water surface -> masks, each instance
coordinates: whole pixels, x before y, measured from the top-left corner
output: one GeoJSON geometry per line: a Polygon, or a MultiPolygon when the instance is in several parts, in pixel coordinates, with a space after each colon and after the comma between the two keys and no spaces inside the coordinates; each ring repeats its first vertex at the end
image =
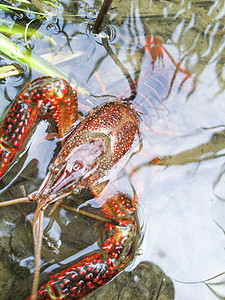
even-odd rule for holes
{"type": "MultiPolygon", "coordinates": [[[[96,95],[109,94],[116,96],[130,96],[129,82],[102,43],[102,36],[107,36],[109,45],[133,79],[140,78],[139,90],[145,97],[140,95],[133,101],[143,110],[140,128],[143,146],[139,154],[133,155],[124,169],[117,166],[111,175],[119,190],[132,196],[134,189],[138,195],[138,214],[142,228],[143,240],[133,261],[125,272],[114,281],[89,298],[105,299],[106,295],[115,300],[114,284],[119,292],[117,299],[131,299],[131,295],[136,295],[136,299],[172,299],[171,286],[174,287],[175,299],[180,300],[198,299],[213,300],[225,298],[224,274],[225,270],[225,221],[224,217],[225,207],[224,169],[225,123],[225,65],[224,38],[225,10],[224,1],[137,1],[114,1],[101,36],[94,36],[90,29],[102,4],[95,1],[79,1],[73,4],[66,1],[59,6],[67,16],[52,17],[39,21],[39,31],[53,39],[55,44],[50,44],[43,38],[37,40],[31,37],[29,41],[34,53],[53,59],[62,54],[56,65],[92,94],[96,95]],[[147,36],[158,38],[169,55],[162,66],[152,73],[152,63],[142,50],[147,36]],[[157,74],[165,76],[170,87],[172,73],[175,69],[171,57],[177,62],[181,62],[180,68],[188,73],[178,71],[176,79],[168,96],[150,81],[161,97],[162,104],[144,84],[157,74]],[[152,277],[141,276],[135,268],[141,263],[142,270],[147,270],[145,274],[151,274],[152,267],[160,271],[159,281],[152,277]],[[162,277],[169,282],[164,296],[161,287],[162,277]],[[185,84],[179,89],[181,82],[188,74],[185,84]],[[159,166],[151,162],[155,158],[159,159],[159,166]],[[144,289],[140,278],[147,282],[144,289]],[[144,98],[151,99],[151,106],[144,98]],[[80,17],[68,16],[75,13],[80,17]],[[153,291],[156,285],[158,293],[153,291]],[[133,277],[132,285],[128,286],[133,277]]],[[[36,204],[30,204],[25,207],[8,207],[0,210],[1,258],[0,265],[1,275],[1,299],[22,299],[30,293],[27,281],[31,281],[30,273],[33,267],[31,227],[29,223],[36,204]]],[[[45,222],[48,243],[52,240],[55,250],[43,246],[42,261],[43,273],[41,279],[42,284],[55,271],[60,264],[65,265],[84,252],[79,251],[94,249],[99,233],[99,223],[59,209],[51,219],[46,217],[45,222]]],[[[9,189],[0,196],[4,199],[21,196],[36,189],[45,176],[48,164],[57,152],[57,140],[51,141],[44,139],[48,131],[55,131],[54,123],[50,126],[46,119],[36,126],[26,148],[28,150],[4,179],[5,185],[23,169],[21,175],[9,189]]],[[[23,76],[8,78],[1,82],[2,100],[0,104],[1,114],[25,82],[43,74],[26,69],[23,76]]],[[[97,98],[78,94],[81,111],[84,115],[90,107],[94,107],[104,102],[107,98],[97,98]]],[[[23,38],[12,35],[12,39],[25,45],[23,38]]],[[[2,12],[1,18],[12,20],[12,16],[2,12]]],[[[34,17],[26,14],[29,19],[34,17]]],[[[139,148],[137,143],[135,150],[139,148]]]]}

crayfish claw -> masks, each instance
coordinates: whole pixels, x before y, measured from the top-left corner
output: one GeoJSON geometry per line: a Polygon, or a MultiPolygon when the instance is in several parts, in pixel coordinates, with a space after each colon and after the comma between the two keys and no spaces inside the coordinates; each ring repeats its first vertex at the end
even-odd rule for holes
{"type": "Polygon", "coordinates": [[[109,281],[123,269],[132,257],[132,252],[135,241],[137,227],[134,216],[134,210],[131,203],[124,194],[120,193],[115,195],[106,201],[107,202],[101,206],[101,211],[108,219],[116,220],[115,225],[108,223],[105,224],[108,234],[106,239],[102,242],[100,250],[85,257],[77,261],[66,269],[57,274],[53,275],[48,282],[39,289],[34,299],[60,299],[66,297],[74,299],[81,298],[102,286],[109,281]]]}

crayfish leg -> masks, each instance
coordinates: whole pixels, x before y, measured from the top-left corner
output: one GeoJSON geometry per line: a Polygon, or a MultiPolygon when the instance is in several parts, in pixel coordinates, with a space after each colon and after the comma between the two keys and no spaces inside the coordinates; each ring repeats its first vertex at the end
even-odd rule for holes
{"type": "Polygon", "coordinates": [[[68,82],[63,79],[52,77],[46,77],[48,76],[38,78],[26,84],[22,90],[17,94],[0,128],[1,137],[0,138],[0,178],[2,177],[8,165],[12,160],[17,151],[21,149],[22,145],[36,118],[39,108],[43,105],[49,102],[51,105],[51,109],[53,112],[53,117],[55,118],[60,136],[64,136],[71,128],[72,124],[77,120],[78,113],[77,108],[77,100],[76,93],[70,86],[68,82]]]}
{"type": "Polygon", "coordinates": [[[137,226],[134,217],[134,209],[130,201],[126,197],[126,196],[120,193],[108,199],[106,203],[102,205],[101,210],[104,215],[108,218],[116,219],[119,225],[105,224],[107,237],[101,244],[100,250],[83,258],[59,273],[52,276],[48,282],[39,289],[34,299],[76,299],[81,298],[102,286],[109,281],[122,270],[131,258],[135,239],[137,226]]]}

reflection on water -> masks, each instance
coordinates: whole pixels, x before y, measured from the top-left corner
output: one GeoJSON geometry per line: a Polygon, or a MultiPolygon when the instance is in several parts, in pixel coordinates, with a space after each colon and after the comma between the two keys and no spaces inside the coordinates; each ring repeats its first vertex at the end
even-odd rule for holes
{"type": "MultiPolygon", "coordinates": [[[[225,54],[225,8],[223,0],[207,1],[156,1],[152,0],[126,1],[121,2],[114,0],[110,11],[102,34],[111,36],[109,46],[133,80],[139,79],[139,92],[133,103],[139,106],[142,121],[141,130],[143,145],[140,153],[133,155],[125,169],[119,175],[118,188],[132,196],[133,188],[138,194],[138,200],[144,212],[145,225],[144,240],[129,270],[134,269],[134,283],[138,284],[138,271],[143,261],[151,262],[159,267],[172,280],[175,291],[175,299],[220,299],[225,297],[224,273],[225,269],[224,249],[225,245],[224,235],[225,229],[224,213],[225,209],[224,168],[225,54]],[[172,82],[171,74],[177,68],[168,57],[164,64],[156,67],[153,73],[149,57],[144,54],[143,48],[146,36],[153,36],[160,40],[167,51],[176,62],[181,62],[180,69],[189,71],[195,87],[194,92],[189,77],[186,84],[179,88],[185,74],[178,72],[170,94],[161,96],[160,104],[146,85],[150,83],[159,92],[159,88],[155,83],[155,76],[165,76],[168,83],[172,82]],[[159,158],[159,166],[152,163],[152,158],[159,158]],[[145,102],[149,96],[153,102],[145,102]]],[[[55,46],[48,44],[44,38],[37,40],[31,37],[28,41],[36,54],[55,55],[62,53],[67,57],[59,62],[58,67],[94,95],[110,94],[116,96],[130,96],[129,83],[122,70],[102,44],[102,36],[93,36],[89,29],[98,12],[100,3],[93,1],[77,1],[73,4],[66,1],[60,4],[66,17],[42,19],[30,24],[55,40],[55,46]],[[68,14],[73,10],[80,16],[74,18],[68,14]]],[[[35,205],[1,209],[0,235],[2,240],[0,248],[1,254],[0,269],[4,276],[1,291],[1,299],[11,299],[14,291],[21,299],[30,292],[27,283],[32,267],[32,239],[29,221],[35,205]],[[22,292],[20,286],[25,286],[22,292]]],[[[53,269],[68,257],[95,243],[99,235],[99,224],[59,209],[52,218],[46,218],[46,242],[48,246],[43,247],[42,260],[43,270],[53,269]]],[[[46,166],[57,152],[57,142],[45,140],[46,132],[55,131],[45,120],[40,122],[32,137],[33,143],[28,152],[21,156],[16,168],[27,167],[15,183],[1,196],[5,199],[17,197],[35,190],[44,177],[46,166]],[[42,157],[38,152],[37,141],[41,143],[47,154],[42,157]]],[[[1,93],[5,95],[0,104],[1,112],[5,108],[24,82],[41,75],[34,72],[27,71],[22,78],[10,78],[1,84],[1,93]]],[[[105,101],[105,98],[85,97],[79,94],[80,107],[83,113],[87,112],[89,106],[93,107],[105,101]]],[[[155,279],[147,278],[145,273],[143,281],[150,280],[149,285],[140,280],[137,298],[150,299],[149,287],[155,279]]],[[[130,278],[123,274],[118,277],[117,286],[127,286],[127,293],[123,290],[124,299],[131,299],[132,287],[128,285],[130,278]]],[[[5,179],[5,184],[9,183],[18,171],[14,167],[5,179]]],[[[1,17],[11,21],[11,15],[2,12],[1,17]]],[[[34,17],[24,13],[21,20],[29,20],[34,17]]],[[[44,282],[49,275],[44,272],[40,281],[44,282]]],[[[100,290],[93,297],[99,298],[104,292],[100,290]]],[[[11,36],[25,44],[21,37],[11,36]]],[[[157,293],[155,299],[161,299],[157,293]]]]}

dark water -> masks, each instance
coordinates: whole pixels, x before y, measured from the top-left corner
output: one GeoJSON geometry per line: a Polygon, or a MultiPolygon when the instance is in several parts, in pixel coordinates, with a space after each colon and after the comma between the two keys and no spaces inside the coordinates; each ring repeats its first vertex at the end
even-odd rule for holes
{"type": "MultiPolygon", "coordinates": [[[[44,36],[39,39],[32,37],[28,41],[34,53],[52,61],[64,72],[90,93],[95,95],[110,94],[116,96],[130,96],[129,82],[124,75],[125,68],[134,80],[139,79],[137,96],[134,101],[135,106],[140,112],[142,122],[140,128],[143,146],[140,152],[132,157],[123,169],[118,165],[109,176],[119,189],[132,197],[135,189],[138,196],[138,212],[143,240],[139,245],[134,259],[126,271],[98,292],[86,298],[107,299],[149,299],[206,300],[223,299],[225,295],[225,223],[224,219],[225,205],[224,173],[225,119],[225,54],[224,50],[225,12],[224,1],[114,1],[100,36],[94,36],[90,29],[102,3],[94,1],[63,2],[60,6],[60,16],[40,19],[35,25],[44,36]],[[163,44],[163,64],[156,64],[153,73],[151,60],[142,49],[148,36],[158,38],[163,44]],[[107,37],[109,46],[123,65],[122,70],[102,43],[102,36],[107,37]],[[160,166],[151,162],[155,158],[159,159],[160,166]],[[158,85],[158,81],[163,83],[163,89],[158,85]],[[45,37],[51,37],[52,43],[45,37]],[[157,96],[151,88],[157,91],[157,96]]],[[[22,299],[28,295],[32,281],[33,255],[32,236],[30,222],[36,204],[30,204],[19,207],[8,207],[0,210],[0,251],[1,255],[0,266],[0,299],[22,299]]],[[[65,266],[78,256],[94,249],[101,230],[99,223],[59,208],[51,218],[46,216],[44,224],[47,244],[53,243],[52,247],[43,246],[41,283],[45,282],[50,275],[56,271],[59,265],[65,266]]],[[[50,141],[45,138],[47,133],[55,130],[54,123],[43,120],[38,123],[27,145],[3,181],[5,186],[16,177],[15,181],[7,190],[2,187],[1,199],[8,199],[20,197],[37,189],[45,176],[48,164],[57,152],[58,140],[50,141]]],[[[23,76],[8,78],[1,82],[1,113],[9,105],[10,101],[26,82],[43,74],[26,68],[23,76]]],[[[79,104],[83,114],[106,100],[85,95],[79,92],[79,104]]],[[[34,17],[28,13],[16,18],[2,12],[1,18],[26,23],[34,17]]],[[[11,35],[11,39],[25,45],[22,36],[11,35]]],[[[139,148],[138,142],[134,150],[139,148]]],[[[8,62],[3,58],[2,63],[8,62]]]]}

